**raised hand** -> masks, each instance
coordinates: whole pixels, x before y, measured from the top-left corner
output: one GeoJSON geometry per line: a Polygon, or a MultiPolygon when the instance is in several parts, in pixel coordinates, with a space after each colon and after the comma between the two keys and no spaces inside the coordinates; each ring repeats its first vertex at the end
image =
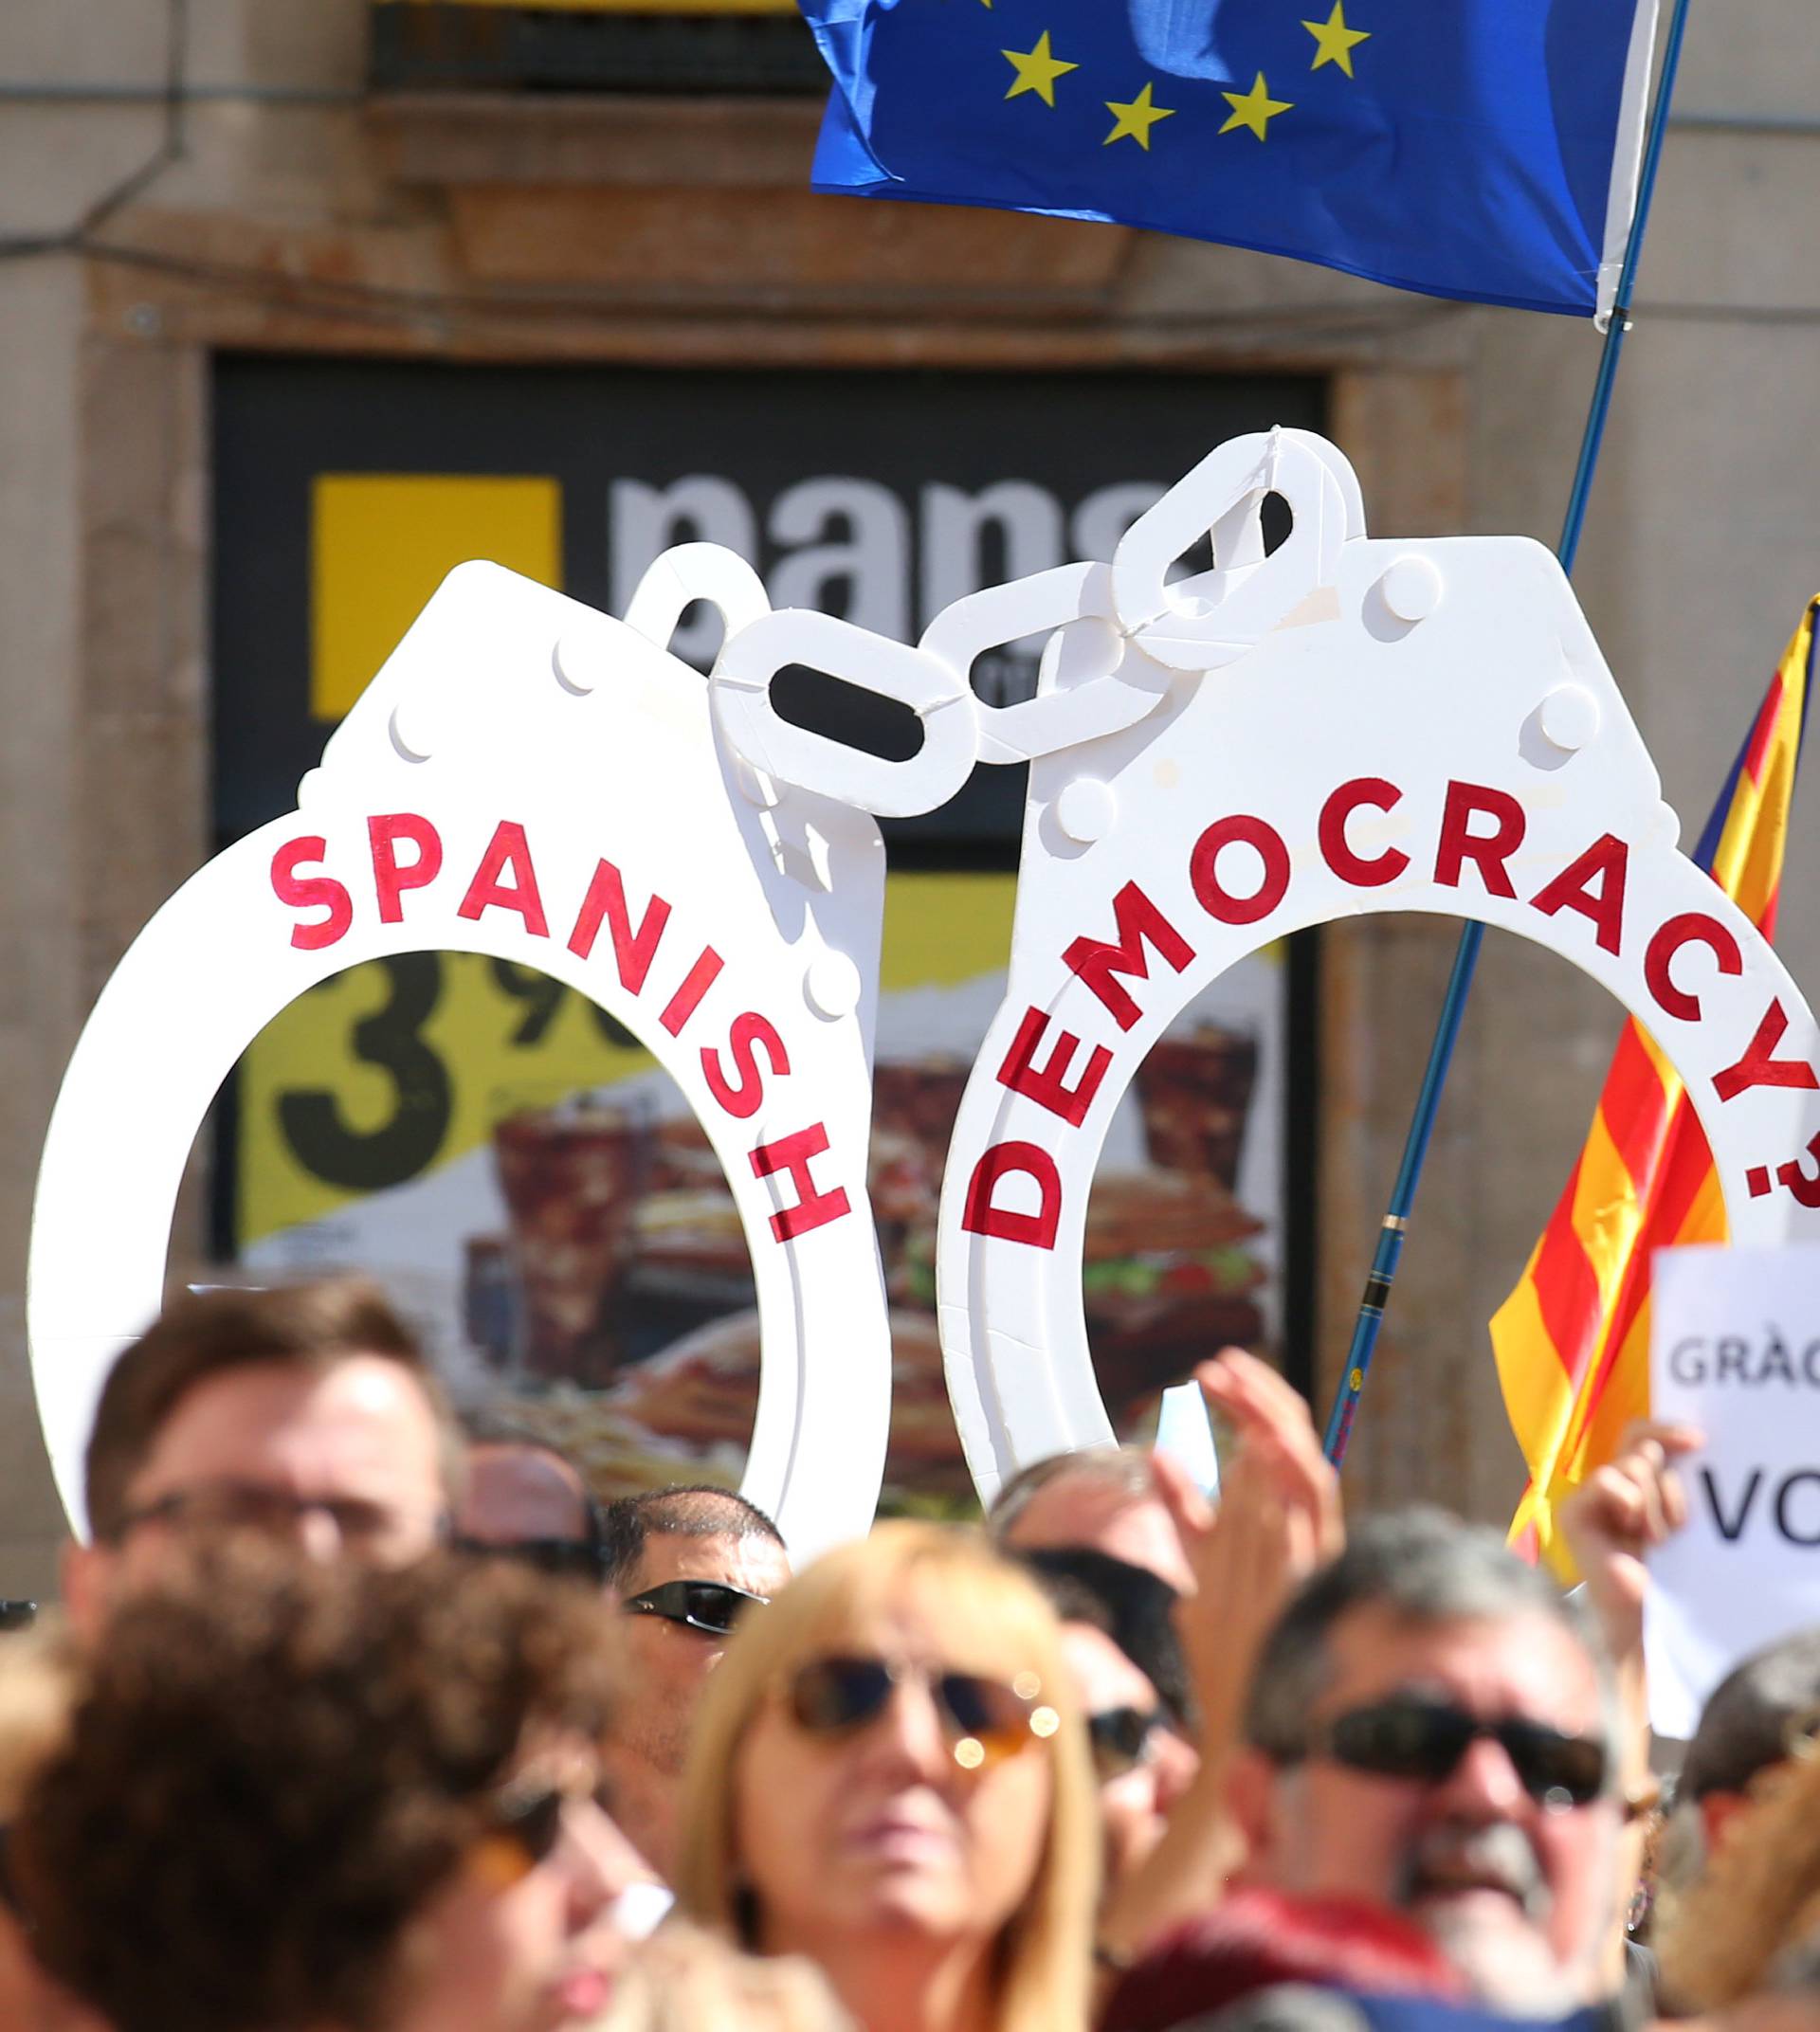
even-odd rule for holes
{"type": "Polygon", "coordinates": [[[1176,1617],[1207,1731],[1235,1727],[1255,1655],[1291,1590],[1315,1568],[1336,1555],[1344,1540],[1336,1473],[1324,1458],[1305,1403],[1266,1363],[1232,1348],[1197,1369],[1196,1378],[1210,1406],[1222,1413],[1238,1439],[1237,1454],[1223,1464],[1221,1502],[1214,1512],[1174,1461],[1159,1455],[1153,1463],[1158,1489],[1173,1514],[1197,1588],[1180,1606],[1176,1617]]]}
{"type": "Polygon", "coordinates": [[[1626,1427],[1614,1459],[1590,1475],[1560,1507],[1560,1531],[1578,1567],[1614,1660],[1622,1660],[1641,1645],[1643,1602],[1647,1585],[1646,1553],[1685,1524],[1688,1503],[1674,1461],[1703,1444],[1703,1435],[1691,1426],[1638,1421],[1626,1427]]]}

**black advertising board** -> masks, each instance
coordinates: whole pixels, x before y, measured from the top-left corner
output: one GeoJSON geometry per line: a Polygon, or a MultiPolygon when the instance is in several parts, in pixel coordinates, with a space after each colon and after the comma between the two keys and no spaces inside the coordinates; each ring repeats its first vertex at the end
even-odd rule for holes
{"type": "MultiPolygon", "coordinates": [[[[754,372],[471,366],[223,357],[214,383],[214,826],[221,845],[290,808],[327,735],[450,567],[487,556],[616,614],[657,553],[684,540],[719,540],[755,562],[776,605],[814,607],[913,642],[934,612],[971,590],[1080,557],[1107,557],[1126,523],[1217,442],[1273,424],[1321,426],[1320,382],[1158,374],[754,372]]],[[[291,1006],[246,1053],[217,1122],[217,1244],[269,1273],[343,1261],[378,1272],[427,1327],[460,1393],[494,1396],[580,1452],[602,1490],[738,1471],[756,1373],[748,1270],[721,1180],[679,1097],[627,1031],[540,974],[446,952],[351,970],[291,1006]],[[549,1269],[587,1187],[575,1166],[626,1184],[561,1276],[549,1269]]],[[[1127,1430],[1214,1335],[1271,1344],[1298,1381],[1306,1375],[1312,1290],[1313,944],[1301,939],[1235,968],[1155,1050],[1108,1144],[1090,1215],[1084,1297],[1101,1383],[1127,1430]],[[1192,1184],[1209,1230],[1158,1243],[1144,1210],[1160,1186],[1192,1184]]],[[[964,1073],[1003,987],[1025,772],[984,766],[949,807],[884,826],[890,844],[871,1186],[891,1300],[898,1398],[888,1487],[897,1498],[952,1504],[964,1491],[933,1336],[933,1193],[964,1073]]],[[[780,709],[865,742],[893,733],[829,680],[778,681],[780,709]]],[[[1038,643],[982,658],[974,681],[995,703],[1029,695],[1038,643]]],[[[676,651],[706,668],[718,623],[685,614],[676,651]]]]}

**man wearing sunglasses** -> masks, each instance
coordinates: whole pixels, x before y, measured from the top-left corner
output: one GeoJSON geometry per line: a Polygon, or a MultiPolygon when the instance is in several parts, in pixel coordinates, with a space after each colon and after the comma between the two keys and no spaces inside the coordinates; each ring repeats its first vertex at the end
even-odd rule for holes
{"type": "Polygon", "coordinates": [[[717,1487],[683,1486],[617,1500],[605,1511],[603,1572],[610,1599],[619,1606],[625,1659],[625,1690],[602,1758],[617,1822],[650,1864],[667,1880],[672,1871],[678,1795],[696,1703],[738,1619],[763,1606],[791,1578],[787,1551],[774,1524],[745,1498],[717,1487]]]}
{"type": "Polygon", "coordinates": [[[1404,1912],[1430,1934],[1484,2004],[1532,2014],[1569,2009],[1596,1995],[1617,1893],[1619,1714],[1611,1675],[1588,1624],[1549,1577],[1517,1561],[1494,1533],[1419,1509],[1366,1522],[1338,1559],[1301,1586],[1267,1641],[1251,1686],[1230,1797],[1249,1847],[1251,1878],[1295,1894],[1343,1897],[1404,1912]]]}

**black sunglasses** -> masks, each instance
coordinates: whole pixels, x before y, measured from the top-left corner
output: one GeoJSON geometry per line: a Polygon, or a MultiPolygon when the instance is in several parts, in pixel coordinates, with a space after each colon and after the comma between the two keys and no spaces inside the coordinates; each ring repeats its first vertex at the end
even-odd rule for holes
{"type": "Polygon", "coordinates": [[[1597,1738],[1572,1735],[1519,1715],[1483,1719],[1449,1703],[1404,1696],[1340,1714],[1314,1733],[1308,1748],[1352,1769],[1378,1775],[1439,1785],[1453,1772],[1472,1743],[1483,1737],[1496,1741],[1502,1748],[1525,1791],[1539,1805],[1559,1808],[1585,1806],[1604,1792],[1607,1775],[1607,1750],[1597,1738]]]}
{"type": "Polygon", "coordinates": [[[679,1580],[661,1584],[626,1599],[623,1606],[628,1613],[651,1614],[702,1634],[727,1636],[750,1607],[767,1606],[769,1599],[723,1584],[702,1581],[679,1580]]]}
{"type": "Polygon", "coordinates": [[[457,1535],[451,1542],[454,1550],[470,1557],[509,1560],[554,1577],[596,1581],[603,1578],[602,1548],[589,1539],[543,1538],[496,1542],[457,1535]]]}
{"type": "Polygon", "coordinates": [[[1052,1736],[1060,1723],[1054,1708],[1037,1704],[1042,1688],[1034,1674],[1025,1673],[1007,1683],[971,1673],[933,1669],[875,1657],[829,1656],[801,1666],[787,1684],[787,1704],[793,1720],[807,1734],[830,1737],[862,1730],[882,1716],[898,1686],[913,1679],[926,1684],[955,1761],[964,1769],[976,1769],[1018,1751],[1033,1739],[1052,1736]]]}
{"type": "Polygon", "coordinates": [[[1117,1779],[1148,1760],[1154,1749],[1154,1733],[1168,1723],[1161,1708],[1145,1711],[1126,1706],[1091,1713],[1085,1718],[1095,1772],[1102,1784],[1117,1779]]]}

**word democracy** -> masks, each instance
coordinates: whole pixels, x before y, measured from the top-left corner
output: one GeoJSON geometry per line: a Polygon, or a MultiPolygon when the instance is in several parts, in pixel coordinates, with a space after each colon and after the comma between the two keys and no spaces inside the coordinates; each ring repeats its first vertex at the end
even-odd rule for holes
{"type": "MultiPolygon", "coordinates": [[[[1624,948],[1629,847],[1606,832],[1528,897],[1520,899],[1507,865],[1524,842],[1529,820],[1519,798],[1500,789],[1449,779],[1434,851],[1432,880],[1440,887],[1460,889],[1469,864],[1487,895],[1523,902],[1545,917],[1568,911],[1586,918],[1597,946],[1614,956],[1624,948]]],[[[1187,873],[1194,899],[1210,917],[1227,926],[1259,925],[1280,909],[1291,890],[1293,859],[1281,832],[1261,816],[1237,812],[1214,821],[1192,843],[1187,873]],[[1228,886],[1222,858],[1235,845],[1250,849],[1256,885],[1244,892],[1228,886]]],[[[1196,959],[1192,941],[1135,880],[1112,897],[1115,937],[1077,936],[1061,954],[1063,966],[1094,995],[1122,1032],[1136,1027],[1144,1012],[1125,982],[1149,982],[1151,953],[1178,974],[1196,959]]],[[[1055,1247],[1064,1191],[1056,1157],[1039,1143],[1012,1138],[992,1144],[980,1156],[968,1182],[961,1225],[969,1232],[1046,1250],[1055,1247]],[[1029,1187],[1013,1188],[1014,1206],[999,1194],[1000,1183],[1021,1176],[1034,1183],[1037,1205],[1028,1208],[1029,1187]]],[[[1095,1043],[1077,1078],[1069,1079],[1083,1039],[1062,1028],[1039,1063],[1052,1017],[1030,1005],[996,1074],[999,1083],[1075,1129],[1083,1124],[1113,1061],[1111,1047],[1095,1043]]],[[[1338,785],[1320,807],[1317,835],[1321,862],[1341,883],[1363,891],[1393,884],[1412,866],[1412,856],[1394,846],[1365,856],[1349,840],[1349,822],[1362,809],[1389,814],[1403,801],[1403,790],[1384,777],[1363,775],[1338,785]]],[[[1647,990],[1665,1015],[1686,1024],[1702,1021],[1702,999],[1673,976],[1676,958],[1689,946],[1708,952],[1720,976],[1741,975],[1744,956],[1735,934],[1718,916],[1694,910],[1670,916],[1650,933],[1642,961],[1647,990]]],[[[1772,998],[1743,1051],[1713,1077],[1718,1098],[1726,1103],[1756,1087],[1820,1089],[1820,1073],[1805,1059],[1774,1056],[1791,1020],[1779,998],[1772,998]]],[[[1799,1160],[1780,1166],[1774,1176],[1805,1206],[1820,1205],[1820,1171],[1809,1175],[1799,1160]]],[[[1752,1167],[1747,1182],[1753,1196],[1771,1189],[1767,1167],[1752,1167]]]]}

